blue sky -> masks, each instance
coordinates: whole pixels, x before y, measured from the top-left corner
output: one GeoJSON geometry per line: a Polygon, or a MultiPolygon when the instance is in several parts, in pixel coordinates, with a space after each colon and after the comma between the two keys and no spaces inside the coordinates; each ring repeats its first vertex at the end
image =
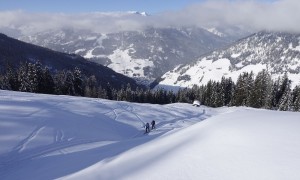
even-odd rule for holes
{"type": "MultiPolygon", "coordinates": [[[[189,5],[196,3],[200,3],[206,0],[84,0],[24,0],[0,0],[0,11],[15,10],[23,10],[29,12],[61,12],[66,13],[89,12],[93,12],[98,11],[102,12],[121,11],[145,11],[149,13],[157,13],[167,11],[179,10],[189,5]]],[[[265,1],[276,1],[274,0],[257,0],[258,2],[265,1]]]]}
{"type": "Polygon", "coordinates": [[[132,10],[139,11],[145,11],[150,13],[154,13],[161,12],[167,10],[177,10],[190,4],[194,3],[201,2],[201,0],[84,0],[26,0],[22,1],[16,0],[0,0],[1,4],[0,6],[1,10],[23,10],[33,12],[80,12],[103,11],[128,11],[132,10]]]}

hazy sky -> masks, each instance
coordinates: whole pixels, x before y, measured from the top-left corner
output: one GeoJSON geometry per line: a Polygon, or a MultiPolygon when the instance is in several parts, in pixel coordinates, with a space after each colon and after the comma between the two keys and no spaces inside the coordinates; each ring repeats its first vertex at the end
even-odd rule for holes
{"type": "Polygon", "coordinates": [[[300,0],[209,0],[205,1],[197,0],[121,0],[115,1],[109,0],[105,1],[101,0],[53,0],[49,1],[43,0],[0,0],[0,28],[16,28],[20,30],[24,33],[29,33],[52,29],[68,27],[93,30],[97,32],[105,33],[124,30],[137,30],[149,26],[159,27],[182,26],[216,27],[237,26],[257,30],[255,31],[264,30],[287,31],[300,33],[300,0]],[[122,13],[114,14],[100,12],[133,11],[146,11],[152,15],[148,17],[144,17],[132,14],[126,14],[122,13]]]}

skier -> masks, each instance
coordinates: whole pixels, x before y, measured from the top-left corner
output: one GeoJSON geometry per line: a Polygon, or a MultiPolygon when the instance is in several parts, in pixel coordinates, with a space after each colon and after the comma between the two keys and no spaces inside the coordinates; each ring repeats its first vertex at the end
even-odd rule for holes
{"type": "Polygon", "coordinates": [[[147,122],[145,126],[145,133],[149,133],[150,131],[149,127],[150,129],[150,126],[148,122],[147,122]]]}
{"type": "Polygon", "coordinates": [[[151,125],[152,126],[151,129],[155,129],[155,120],[152,120],[151,125]]]}

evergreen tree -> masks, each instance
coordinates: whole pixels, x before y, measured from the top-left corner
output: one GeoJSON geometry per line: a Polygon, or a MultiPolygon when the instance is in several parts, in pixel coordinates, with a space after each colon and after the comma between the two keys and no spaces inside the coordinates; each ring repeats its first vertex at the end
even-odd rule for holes
{"type": "Polygon", "coordinates": [[[246,72],[245,72],[240,75],[239,76],[235,87],[234,92],[232,103],[232,105],[237,106],[248,106],[250,101],[251,93],[250,93],[253,88],[253,73],[251,72],[250,74],[246,72]]]}
{"type": "Polygon", "coordinates": [[[283,77],[278,78],[278,88],[275,95],[275,103],[277,110],[279,107],[281,102],[280,102],[282,98],[282,97],[286,91],[288,91],[287,87],[288,89],[290,86],[290,81],[286,72],[283,77]]]}
{"type": "Polygon", "coordinates": [[[93,75],[88,78],[86,80],[84,84],[85,84],[84,92],[84,96],[87,97],[91,97],[95,98],[98,97],[97,91],[98,85],[96,77],[93,75]]]}
{"type": "MultiPolygon", "coordinates": [[[[144,93],[144,102],[151,103],[152,103],[153,99],[154,99],[150,89],[147,89],[144,93]]],[[[178,102],[178,100],[176,97],[176,102],[178,102]]],[[[178,96],[178,93],[177,94],[178,96]]]]}
{"type": "Polygon", "coordinates": [[[74,91],[74,95],[79,96],[83,96],[83,83],[81,71],[78,67],[75,67],[73,74],[73,81],[74,91]]]}
{"type": "Polygon", "coordinates": [[[106,89],[106,95],[108,99],[113,100],[113,90],[110,84],[108,82],[106,89]]]}
{"type": "Polygon", "coordinates": [[[213,93],[213,82],[214,81],[210,80],[205,87],[204,94],[203,103],[205,104],[203,105],[212,106],[213,102],[213,95],[212,97],[213,93]]]}
{"type": "MultiPolygon", "coordinates": [[[[44,77],[45,79],[45,74],[44,74],[45,69],[42,68],[42,64],[38,61],[37,61],[34,66],[35,66],[35,72],[37,80],[36,88],[36,92],[41,93],[47,93],[50,91],[46,90],[46,87],[44,86],[48,86],[48,87],[50,86],[43,81],[45,81],[44,77]]],[[[48,72],[52,79],[53,80],[52,76],[51,76],[50,72],[48,72]]],[[[48,67],[47,70],[48,71],[49,71],[48,67]]],[[[49,78],[48,76],[47,78],[49,78]]],[[[51,85],[53,85],[52,83],[51,85]]],[[[53,92],[52,90],[51,92],[53,92]]],[[[52,88],[53,90],[53,87],[52,88]]]]}
{"type": "Polygon", "coordinates": [[[76,95],[76,93],[74,87],[74,76],[72,72],[71,71],[67,71],[65,75],[64,85],[64,89],[67,95],[76,95]]]}
{"type": "MultiPolygon", "coordinates": [[[[41,74],[40,72],[37,74],[39,74],[42,76],[37,79],[39,79],[38,92],[43,93],[49,94],[53,94],[55,89],[55,85],[54,80],[51,74],[49,69],[46,67],[42,70],[41,74]]],[[[38,67],[37,70],[37,71],[40,71],[41,70],[38,70],[38,67]]]]}
{"type": "Polygon", "coordinates": [[[30,87],[29,89],[30,83],[27,75],[27,71],[28,67],[27,68],[28,63],[27,62],[25,63],[21,63],[17,73],[18,75],[18,81],[20,82],[19,91],[26,92],[30,92],[30,87]]]}
{"type": "Polygon", "coordinates": [[[27,74],[28,84],[29,82],[28,87],[28,92],[37,92],[38,86],[38,77],[35,64],[29,63],[28,64],[27,74]]]}
{"type": "Polygon", "coordinates": [[[135,92],[134,93],[134,97],[133,101],[135,102],[144,103],[144,95],[143,90],[137,87],[135,92]]]}
{"type": "Polygon", "coordinates": [[[62,95],[62,94],[66,94],[65,85],[65,71],[58,71],[54,76],[54,83],[55,85],[54,90],[55,94],[62,95]]]}
{"type": "Polygon", "coordinates": [[[11,87],[7,77],[5,76],[0,75],[0,89],[5,90],[11,90],[11,87]]]}
{"type": "Polygon", "coordinates": [[[292,101],[291,90],[290,86],[291,82],[289,79],[287,82],[283,81],[285,82],[281,85],[285,85],[284,89],[283,87],[281,88],[285,90],[283,91],[283,95],[281,97],[279,101],[279,110],[284,111],[292,110],[291,109],[292,101]]]}
{"type": "Polygon", "coordinates": [[[296,86],[293,91],[293,96],[292,94],[293,99],[293,103],[292,101],[293,107],[293,111],[300,111],[300,86],[296,86]]]}
{"type": "Polygon", "coordinates": [[[223,76],[221,80],[222,91],[224,98],[224,105],[227,105],[225,106],[229,105],[232,99],[233,90],[234,88],[234,84],[231,78],[226,79],[224,76],[223,76]]]}
{"type": "Polygon", "coordinates": [[[123,85],[122,84],[121,89],[119,89],[117,96],[117,101],[125,101],[126,99],[126,91],[123,85]]]}
{"type": "Polygon", "coordinates": [[[266,108],[270,108],[271,104],[271,89],[272,85],[271,76],[266,70],[261,70],[263,71],[259,72],[255,79],[253,88],[252,88],[250,97],[249,104],[251,107],[259,108],[263,107],[266,108]]]}
{"type": "Polygon", "coordinates": [[[154,93],[154,95],[155,103],[160,104],[164,104],[165,99],[166,97],[163,89],[161,88],[159,89],[157,89],[154,93]]]}
{"type": "Polygon", "coordinates": [[[112,100],[117,100],[118,90],[114,88],[112,88],[112,100]]]}
{"type": "Polygon", "coordinates": [[[98,93],[98,98],[107,99],[108,99],[107,93],[106,89],[105,89],[100,86],[98,87],[98,91],[97,95],[98,93]]]}
{"type": "Polygon", "coordinates": [[[5,77],[4,77],[8,84],[6,86],[5,84],[6,88],[6,89],[16,91],[18,91],[20,86],[20,82],[18,80],[18,73],[13,70],[12,66],[8,65],[7,65],[6,69],[6,73],[5,77]]]}
{"type": "Polygon", "coordinates": [[[279,92],[280,81],[278,78],[275,82],[274,80],[271,90],[271,109],[276,109],[278,108],[279,98],[277,101],[278,90],[279,92]]]}
{"type": "Polygon", "coordinates": [[[132,92],[130,84],[128,82],[126,89],[125,96],[125,100],[131,102],[133,100],[132,96],[132,92]]]}
{"type": "Polygon", "coordinates": [[[176,98],[173,91],[168,91],[167,94],[167,102],[165,103],[175,103],[175,100],[176,98]]]}
{"type": "Polygon", "coordinates": [[[216,86],[216,90],[217,94],[216,98],[217,98],[215,102],[215,106],[217,107],[221,107],[225,105],[225,90],[221,83],[217,83],[216,86]]]}

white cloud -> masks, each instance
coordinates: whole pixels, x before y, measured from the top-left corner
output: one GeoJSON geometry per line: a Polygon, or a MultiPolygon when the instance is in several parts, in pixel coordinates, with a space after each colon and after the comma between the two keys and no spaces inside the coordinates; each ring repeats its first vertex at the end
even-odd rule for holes
{"type": "Polygon", "coordinates": [[[285,31],[300,32],[300,0],[281,0],[274,2],[242,1],[228,1],[222,0],[220,1],[207,1],[203,3],[194,4],[179,11],[166,12],[146,17],[130,13],[92,13],[70,14],[64,14],[30,13],[22,11],[10,11],[0,12],[0,27],[9,27],[18,28],[25,33],[29,33],[52,29],[70,27],[81,29],[87,29],[105,33],[110,32],[114,32],[124,30],[132,30],[141,29],[148,26],[164,27],[165,26],[207,26],[205,27],[214,26],[237,25],[256,30],[270,30],[285,31]]]}
{"type": "Polygon", "coordinates": [[[300,23],[299,25],[300,15],[299,11],[300,9],[300,0],[280,0],[272,3],[268,2],[246,1],[207,1],[207,2],[190,6],[178,12],[174,12],[166,13],[165,16],[166,18],[170,18],[170,22],[176,23],[176,21],[181,24],[192,25],[192,24],[202,26],[235,25],[240,25],[249,28],[257,30],[270,30],[289,31],[300,32],[300,23]]]}

